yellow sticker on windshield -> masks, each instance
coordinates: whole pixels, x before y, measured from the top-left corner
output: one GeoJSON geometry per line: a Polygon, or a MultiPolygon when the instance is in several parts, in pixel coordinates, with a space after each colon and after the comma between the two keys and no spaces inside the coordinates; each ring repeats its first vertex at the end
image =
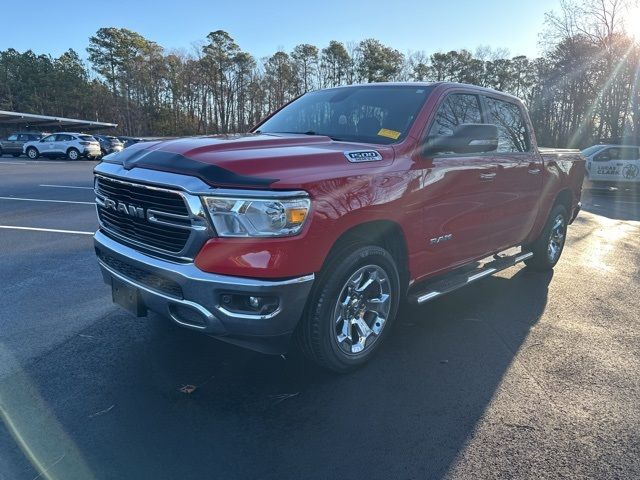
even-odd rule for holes
{"type": "Polygon", "coordinates": [[[398,139],[401,134],[401,132],[384,128],[381,128],[377,134],[379,136],[390,138],[395,140],[398,139]]]}

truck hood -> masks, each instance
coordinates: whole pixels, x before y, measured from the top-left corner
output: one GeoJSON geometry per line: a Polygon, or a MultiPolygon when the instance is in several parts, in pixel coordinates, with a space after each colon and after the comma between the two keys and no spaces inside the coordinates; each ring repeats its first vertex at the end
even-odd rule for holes
{"type": "Polygon", "coordinates": [[[392,163],[394,155],[393,147],[334,141],[328,137],[299,134],[242,134],[184,138],[154,142],[138,143],[119,152],[104,156],[103,161],[120,164],[127,169],[143,168],[195,176],[215,187],[268,188],[296,188],[307,182],[355,174],[354,171],[384,167],[392,163]]]}

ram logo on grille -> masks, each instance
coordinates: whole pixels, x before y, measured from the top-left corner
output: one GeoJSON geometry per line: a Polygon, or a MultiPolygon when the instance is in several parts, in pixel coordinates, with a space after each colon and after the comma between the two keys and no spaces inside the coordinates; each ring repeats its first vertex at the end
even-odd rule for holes
{"type": "Polygon", "coordinates": [[[134,217],[145,219],[145,213],[144,208],[133,205],[127,204],[123,202],[119,201],[117,202],[111,199],[104,197],[104,207],[129,216],[134,217]]]}

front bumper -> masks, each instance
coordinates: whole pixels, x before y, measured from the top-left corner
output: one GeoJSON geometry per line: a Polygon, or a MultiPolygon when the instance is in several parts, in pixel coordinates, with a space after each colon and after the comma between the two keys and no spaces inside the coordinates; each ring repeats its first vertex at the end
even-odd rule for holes
{"type": "Polygon", "coordinates": [[[313,274],[286,280],[263,280],[222,275],[203,272],[191,263],[177,263],[150,256],[115,241],[99,230],[94,237],[95,247],[103,277],[107,284],[112,284],[114,278],[137,289],[141,300],[146,308],[171,319],[179,325],[214,336],[223,340],[266,353],[282,353],[287,350],[290,337],[301,316],[314,279],[313,274]],[[221,307],[219,300],[222,293],[278,297],[278,309],[268,315],[235,313],[221,307]]]}

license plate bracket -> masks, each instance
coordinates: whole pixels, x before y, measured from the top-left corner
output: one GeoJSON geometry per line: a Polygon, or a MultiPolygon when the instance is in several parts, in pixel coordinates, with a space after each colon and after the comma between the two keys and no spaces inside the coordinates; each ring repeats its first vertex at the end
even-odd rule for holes
{"type": "Polygon", "coordinates": [[[112,301],[122,307],[137,317],[143,317],[147,315],[147,310],[142,300],[138,289],[115,278],[112,278],[112,301]]]}

